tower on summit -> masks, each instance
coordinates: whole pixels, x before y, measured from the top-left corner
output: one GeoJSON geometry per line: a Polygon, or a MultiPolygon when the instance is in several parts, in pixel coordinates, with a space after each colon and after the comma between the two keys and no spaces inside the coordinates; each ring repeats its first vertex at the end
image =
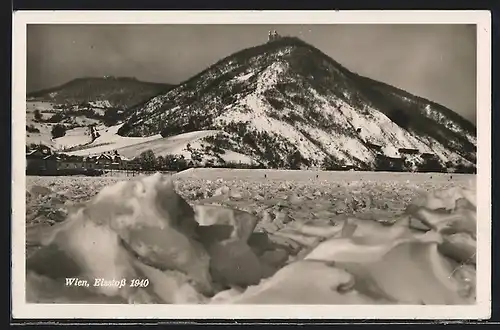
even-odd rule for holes
{"type": "Polygon", "coordinates": [[[272,31],[268,31],[268,42],[273,41],[274,41],[280,38],[280,36],[277,32],[276,30],[272,31]]]}

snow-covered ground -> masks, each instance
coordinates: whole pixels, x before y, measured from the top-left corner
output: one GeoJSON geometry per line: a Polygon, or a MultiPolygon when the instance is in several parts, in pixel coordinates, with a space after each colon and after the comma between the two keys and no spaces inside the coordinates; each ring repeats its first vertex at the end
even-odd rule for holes
{"type": "Polygon", "coordinates": [[[42,118],[47,119],[53,114],[48,113],[44,113],[44,111],[52,111],[54,104],[47,102],[40,102],[26,101],[26,126],[34,127],[41,132],[26,132],[26,144],[39,144],[41,143],[50,147],[54,147],[54,142],[51,134],[52,124],[44,123],[37,123],[34,118],[35,110],[39,110],[41,114],[42,118]]]}
{"type": "MultiPolygon", "coordinates": [[[[151,150],[158,156],[164,156],[168,154],[184,155],[187,160],[191,157],[191,153],[186,149],[188,144],[190,144],[194,150],[200,147],[199,142],[202,138],[218,133],[218,131],[196,131],[177,135],[172,137],[162,138],[161,135],[157,135],[147,138],[140,138],[120,137],[118,146],[114,148],[122,155],[128,158],[136,157],[146,150],[151,150]],[[144,139],[142,141],[137,139],[144,139]]],[[[89,152],[97,148],[86,150],[81,150],[89,152]]],[[[102,146],[104,148],[110,146],[102,146]]]]}
{"type": "Polygon", "coordinates": [[[40,131],[36,133],[27,132],[26,139],[26,143],[27,145],[34,144],[42,144],[48,146],[52,148],[55,148],[55,143],[53,139],[52,138],[51,130],[53,125],[51,124],[41,124],[34,126],[36,128],[40,131]]]}
{"type": "Polygon", "coordinates": [[[27,101],[26,104],[26,109],[27,113],[33,112],[36,110],[38,110],[43,113],[45,111],[53,111],[55,108],[56,104],[50,102],[40,101],[27,101]]]}
{"type": "Polygon", "coordinates": [[[116,150],[133,145],[156,140],[161,139],[161,135],[159,134],[148,137],[123,137],[117,134],[118,131],[122,124],[109,127],[102,126],[98,127],[97,132],[101,135],[90,144],[83,149],[70,152],[67,154],[82,156],[98,154],[105,152],[116,150]]]}
{"type": "Polygon", "coordinates": [[[90,105],[97,108],[111,108],[112,106],[109,100],[101,100],[97,101],[93,101],[89,102],[90,105]]]}
{"type": "Polygon", "coordinates": [[[224,154],[220,155],[223,160],[228,163],[237,163],[248,164],[252,164],[256,163],[252,158],[246,155],[230,150],[224,149],[224,154]]]}
{"type": "Polygon", "coordinates": [[[66,134],[62,137],[54,139],[55,147],[59,150],[73,147],[87,144],[91,142],[92,140],[88,127],[77,127],[66,131],[66,134]]]}

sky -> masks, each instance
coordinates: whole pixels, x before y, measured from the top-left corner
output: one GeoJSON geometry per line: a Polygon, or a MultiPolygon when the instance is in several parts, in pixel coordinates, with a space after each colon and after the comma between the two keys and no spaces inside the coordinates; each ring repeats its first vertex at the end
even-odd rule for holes
{"type": "Polygon", "coordinates": [[[474,25],[391,25],[387,24],[290,25],[86,25],[29,25],[27,32],[27,91],[29,92],[59,85],[76,78],[107,75],[136,77],[138,80],[178,84],[226,56],[239,50],[263,43],[267,40],[268,31],[276,29],[281,35],[297,36],[320,50],[353,72],[381,81],[441,104],[458,113],[472,122],[476,123],[476,33],[474,25]]]}

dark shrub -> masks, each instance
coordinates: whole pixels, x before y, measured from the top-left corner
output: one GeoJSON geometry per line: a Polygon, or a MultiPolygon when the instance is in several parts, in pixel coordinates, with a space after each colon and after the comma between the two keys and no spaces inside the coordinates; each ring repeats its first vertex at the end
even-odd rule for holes
{"type": "Polygon", "coordinates": [[[26,131],[30,133],[40,133],[39,129],[38,129],[32,125],[26,125],[26,131]]]}
{"type": "Polygon", "coordinates": [[[41,110],[36,109],[34,112],[34,119],[37,121],[42,121],[43,117],[40,111],[41,110]]]}
{"type": "Polygon", "coordinates": [[[66,128],[64,125],[56,124],[58,125],[54,125],[51,131],[51,133],[53,138],[57,138],[65,136],[66,132],[66,128]]]}
{"type": "Polygon", "coordinates": [[[46,121],[52,123],[57,123],[61,122],[64,118],[64,117],[61,113],[57,113],[53,115],[46,121]]]}

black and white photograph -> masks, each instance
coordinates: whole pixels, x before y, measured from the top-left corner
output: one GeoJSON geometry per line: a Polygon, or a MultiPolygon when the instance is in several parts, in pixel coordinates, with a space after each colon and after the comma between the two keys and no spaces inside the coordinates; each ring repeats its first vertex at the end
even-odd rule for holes
{"type": "Polygon", "coordinates": [[[14,315],[45,317],[167,317],[290,318],[305,317],[352,318],[487,317],[490,312],[490,83],[489,12],[374,13],[310,12],[249,12],[233,13],[213,12],[101,13],[18,13],[14,14],[13,177],[13,277],[14,315]]]}

